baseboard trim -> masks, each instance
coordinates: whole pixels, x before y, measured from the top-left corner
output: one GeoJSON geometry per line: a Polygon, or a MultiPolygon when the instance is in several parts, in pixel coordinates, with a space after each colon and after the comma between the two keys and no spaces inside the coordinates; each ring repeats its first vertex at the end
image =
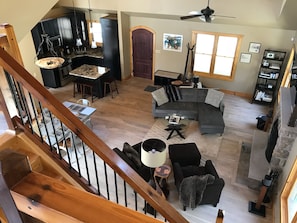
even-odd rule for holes
{"type": "Polygon", "coordinates": [[[233,95],[249,99],[253,98],[252,97],[252,95],[247,93],[233,91],[222,89],[220,90],[226,94],[233,95]]]}

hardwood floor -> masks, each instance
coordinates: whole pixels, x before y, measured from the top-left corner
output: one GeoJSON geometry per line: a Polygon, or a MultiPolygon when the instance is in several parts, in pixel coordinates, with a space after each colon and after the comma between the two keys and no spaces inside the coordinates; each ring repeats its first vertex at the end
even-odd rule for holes
{"type": "MultiPolygon", "coordinates": [[[[93,130],[97,136],[101,138],[111,148],[117,147],[121,149],[125,141],[133,145],[143,140],[148,131],[154,125],[155,120],[152,116],[152,104],[151,93],[143,90],[148,85],[154,85],[151,80],[139,78],[131,78],[118,83],[119,94],[113,98],[109,95],[100,99],[96,98],[91,105],[97,109],[92,118],[93,130]]],[[[215,222],[218,208],[226,210],[224,222],[264,223],[273,222],[273,211],[271,205],[267,205],[267,216],[263,218],[248,212],[248,201],[257,201],[258,192],[242,186],[233,183],[232,175],[237,167],[238,161],[231,162],[230,158],[234,151],[226,149],[226,151],[220,151],[216,163],[220,173],[223,175],[226,184],[219,204],[217,208],[207,205],[203,205],[191,210],[181,213],[193,222],[215,222]]],[[[267,114],[270,108],[256,104],[251,104],[249,100],[232,95],[225,94],[224,98],[225,108],[224,117],[226,128],[223,137],[229,139],[229,143],[240,142],[251,142],[253,133],[256,128],[257,116],[267,114]]],[[[61,88],[53,89],[49,89],[61,102],[66,101],[76,102],[79,98],[78,94],[74,99],[72,93],[73,87],[72,83],[61,88]]]]}

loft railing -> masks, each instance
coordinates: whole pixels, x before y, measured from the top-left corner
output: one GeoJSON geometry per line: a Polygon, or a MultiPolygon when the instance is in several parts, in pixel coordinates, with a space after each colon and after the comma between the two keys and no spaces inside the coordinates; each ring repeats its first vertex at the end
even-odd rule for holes
{"type": "Polygon", "coordinates": [[[86,126],[83,122],[61,103],[29,73],[7,53],[4,49],[0,48],[0,66],[2,66],[8,82],[18,115],[13,118],[15,128],[21,129],[33,139],[38,141],[47,151],[45,151],[58,161],[60,165],[65,167],[69,174],[76,179],[83,188],[90,192],[97,194],[128,208],[143,212],[143,208],[148,203],[156,210],[154,217],[165,221],[182,223],[188,221],[181,215],[161,196],[146,182],[124,161],[86,126]],[[69,141],[73,143],[69,147],[69,141]]]}

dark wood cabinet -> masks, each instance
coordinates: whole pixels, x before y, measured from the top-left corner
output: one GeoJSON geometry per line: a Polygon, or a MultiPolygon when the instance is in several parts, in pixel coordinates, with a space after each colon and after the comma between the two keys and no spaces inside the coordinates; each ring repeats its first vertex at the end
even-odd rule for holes
{"type": "Polygon", "coordinates": [[[84,64],[99,66],[104,66],[103,58],[98,57],[94,57],[86,55],[82,56],[80,56],[74,57],[72,59],[72,68],[74,69],[84,64]]]}
{"type": "Polygon", "coordinates": [[[72,69],[71,63],[67,62],[66,61],[63,65],[63,66],[53,69],[42,69],[41,67],[41,71],[43,80],[45,86],[55,88],[63,86],[74,80],[73,76],[69,75],[69,73],[72,69]]]}
{"type": "Polygon", "coordinates": [[[110,68],[110,75],[111,75],[118,80],[121,80],[121,74],[120,59],[119,46],[118,29],[118,25],[117,16],[113,14],[105,17],[101,17],[100,20],[101,25],[102,29],[103,47],[104,66],[110,68]]]}

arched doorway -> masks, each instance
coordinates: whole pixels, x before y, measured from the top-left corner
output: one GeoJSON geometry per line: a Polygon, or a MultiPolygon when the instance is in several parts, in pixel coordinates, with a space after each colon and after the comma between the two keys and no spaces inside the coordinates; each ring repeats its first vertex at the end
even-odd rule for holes
{"type": "Polygon", "coordinates": [[[136,77],[140,77],[149,79],[153,79],[154,63],[154,59],[155,37],[155,32],[150,29],[146,27],[141,26],[137,26],[137,27],[132,28],[130,32],[131,41],[131,45],[132,49],[130,50],[131,54],[131,65],[132,75],[136,77]]]}

